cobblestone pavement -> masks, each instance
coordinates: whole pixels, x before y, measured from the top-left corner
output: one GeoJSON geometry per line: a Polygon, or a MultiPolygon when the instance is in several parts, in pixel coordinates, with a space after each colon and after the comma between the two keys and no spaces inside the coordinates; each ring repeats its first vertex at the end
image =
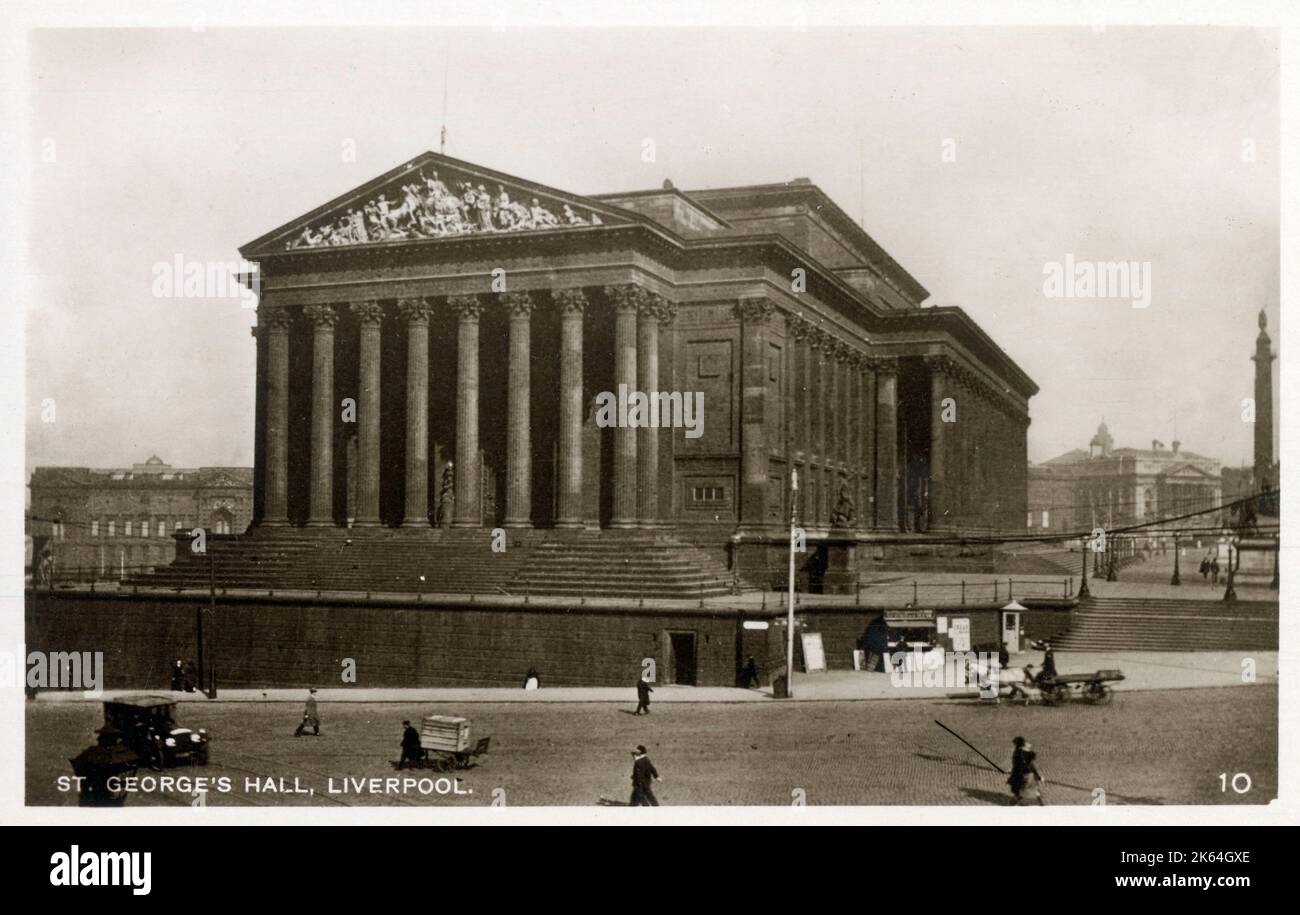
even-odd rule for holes
{"type": "MultiPolygon", "coordinates": [[[[630,708],[601,704],[471,705],[321,703],[322,736],[293,738],[298,712],[277,703],[180,706],[181,724],[212,731],[212,765],[143,775],[226,777],[232,790],[208,792],[209,805],[483,805],[497,798],[510,805],[593,805],[603,797],[623,801],[628,796],[632,747],[644,743],[664,779],[655,789],[663,805],[739,804],[785,805],[802,796],[808,804],[881,804],[995,805],[1007,802],[1006,779],[933,722],[938,718],[1006,768],[1014,735],[1028,736],[1039,751],[1049,805],[1089,804],[1100,787],[1108,804],[1263,804],[1275,796],[1277,783],[1277,688],[1260,686],[1121,694],[1111,706],[995,707],[959,701],[771,703],[659,705],[649,717],[633,717],[630,708]],[[456,796],[449,775],[395,770],[402,718],[459,713],[471,718],[474,737],[492,736],[491,752],[476,767],[456,773],[456,796]],[[1253,786],[1245,795],[1221,788],[1220,774],[1247,773],[1253,786]],[[365,782],[359,794],[349,779],[428,777],[426,786],[365,782]],[[308,795],[266,790],[270,778],[274,787],[299,788],[308,795]],[[247,790],[246,778],[263,786],[261,791],[247,790]]],[[[33,805],[75,805],[75,792],[60,791],[57,779],[71,774],[67,760],[88,744],[101,719],[97,703],[30,703],[27,709],[27,801],[33,805]]],[[[193,796],[179,784],[176,790],[134,794],[129,805],[189,805],[193,796]]]]}

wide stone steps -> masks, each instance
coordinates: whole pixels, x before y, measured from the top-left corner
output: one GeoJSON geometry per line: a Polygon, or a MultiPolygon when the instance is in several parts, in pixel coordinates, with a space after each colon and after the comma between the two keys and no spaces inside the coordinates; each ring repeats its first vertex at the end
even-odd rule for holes
{"type": "Polygon", "coordinates": [[[1218,650],[1276,650],[1278,645],[1278,604],[1264,601],[1179,600],[1169,599],[1094,598],[1082,602],[1074,612],[1069,632],[1053,641],[1053,646],[1066,650],[1137,650],[1160,651],[1218,650]]]}
{"type": "Polygon", "coordinates": [[[731,589],[731,574],[704,551],[662,533],[607,531],[508,531],[505,551],[495,552],[489,530],[320,529],[278,528],[230,538],[209,538],[209,554],[195,555],[182,546],[173,564],[127,581],[128,586],[174,589],[207,589],[213,563],[217,588],[277,591],[465,593],[555,596],[694,599],[728,594],[731,589]]]}

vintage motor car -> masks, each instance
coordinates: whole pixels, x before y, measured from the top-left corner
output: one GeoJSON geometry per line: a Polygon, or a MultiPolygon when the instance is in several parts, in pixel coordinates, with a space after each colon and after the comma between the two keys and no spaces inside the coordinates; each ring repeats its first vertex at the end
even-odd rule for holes
{"type": "Polygon", "coordinates": [[[168,697],[142,695],[123,697],[103,703],[105,724],[121,732],[123,745],[136,753],[144,764],[158,770],[183,764],[207,765],[209,758],[210,737],[205,729],[193,729],[180,726],[175,719],[175,702],[168,697]]]}

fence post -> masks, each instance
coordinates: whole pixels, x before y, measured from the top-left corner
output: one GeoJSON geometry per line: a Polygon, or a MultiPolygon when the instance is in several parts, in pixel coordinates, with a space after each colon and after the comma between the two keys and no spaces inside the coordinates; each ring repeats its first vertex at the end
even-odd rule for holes
{"type": "Polygon", "coordinates": [[[913,607],[918,603],[917,592],[917,583],[915,578],[912,583],[913,591],[913,607]]]}

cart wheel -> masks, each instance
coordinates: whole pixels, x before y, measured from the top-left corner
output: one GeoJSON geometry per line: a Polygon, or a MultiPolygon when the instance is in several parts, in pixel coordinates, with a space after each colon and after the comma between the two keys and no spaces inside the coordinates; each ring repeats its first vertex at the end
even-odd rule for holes
{"type": "Polygon", "coordinates": [[[1083,696],[1090,704],[1099,704],[1103,705],[1108,704],[1113,700],[1113,692],[1101,683],[1091,684],[1083,696]]]}
{"type": "Polygon", "coordinates": [[[436,767],[437,771],[445,773],[451,771],[454,766],[454,759],[455,758],[443,755],[438,758],[436,767]]]}
{"type": "Polygon", "coordinates": [[[1059,705],[1066,701],[1068,694],[1068,689],[1061,686],[1055,686],[1043,691],[1044,704],[1055,706],[1059,705]]]}

